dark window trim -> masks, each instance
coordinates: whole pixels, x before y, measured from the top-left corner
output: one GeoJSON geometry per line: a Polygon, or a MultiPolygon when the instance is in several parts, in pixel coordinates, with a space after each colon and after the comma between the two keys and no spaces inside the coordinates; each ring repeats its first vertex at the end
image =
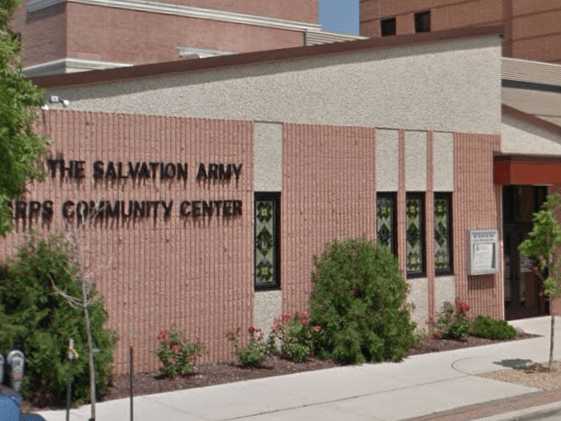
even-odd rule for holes
{"type": "Polygon", "coordinates": [[[425,10],[417,12],[414,15],[415,33],[427,33],[432,31],[432,15],[431,10],[425,10]],[[418,30],[417,23],[418,23],[417,19],[423,15],[428,15],[429,19],[428,20],[428,30],[418,30]]]}
{"type": "Polygon", "coordinates": [[[281,245],[280,230],[280,214],[281,192],[254,192],[254,199],[253,224],[253,259],[254,287],[255,291],[277,290],[281,289],[281,278],[280,249],[281,245]],[[272,200],[274,203],[274,244],[275,250],[274,254],[275,258],[274,267],[274,285],[258,285],[256,273],[256,257],[257,253],[256,248],[256,237],[257,233],[255,228],[256,226],[256,203],[261,200],[272,200]]]}
{"type": "MultiPolygon", "coordinates": [[[[376,198],[380,197],[381,198],[390,198],[393,203],[393,211],[392,242],[393,246],[391,250],[394,256],[398,257],[398,242],[397,229],[398,231],[397,219],[398,215],[397,210],[397,192],[379,192],[376,194],[376,198]]],[[[377,232],[378,228],[376,225],[376,241],[378,238],[377,232]]]]}
{"type": "MultiPolygon", "coordinates": [[[[426,276],[427,257],[426,252],[426,201],[425,192],[406,192],[405,210],[403,210],[406,214],[407,210],[407,203],[408,199],[412,198],[416,198],[420,199],[421,205],[421,253],[423,257],[422,268],[422,272],[411,272],[407,271],[407,238],[406,239],[405,255],[404,257],[406,264],[406,273],[408,279],[421,278],[427,277],[426,276]]],[[[405,228],[407,232],[407,215],[405,215],[406,226],[405,228]]]]}
{"type": "Polygon", "coordinates": [[[380,36],[383,37],[393,36],[397,35],[397,18],[394,16],[389,16],[380,19],[380,36]],[[384,29],[384,22],[394,21],[394,29],[393,33],[390,33],[384,34],[383,27],[384,29]]]}
{"type": "MultiPolygon", "coordinates": [[[[435,270],[435,276],[450,276],[454,275],[454,255],[453,238],[454,240],[453,231],[453,196],[452,192],[434,192],[434,202],[438,199],[445,199],[448,203],[449,212],[448,213],[448,221],[449,231],[448,240],[449,240],[448,244],[450,260],[450,266],[448,270],[435,270]]],[[[434,222],[434,215],[433,220],[434,222]]]]}

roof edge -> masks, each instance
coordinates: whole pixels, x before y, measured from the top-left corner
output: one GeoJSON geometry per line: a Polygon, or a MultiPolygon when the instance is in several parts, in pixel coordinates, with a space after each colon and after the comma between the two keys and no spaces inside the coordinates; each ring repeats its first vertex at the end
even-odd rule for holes
{"type": "Polygon", "coordinates": [[[540,118],[517,109],[502,103],[502,112],[520,120],[524,121],[539,128],[552,132],[557,135],[561,137],[561,127],[553,123],[547,121],[540,118]]]}
{"type": "Polygon", "coordinates": [[[389,48],[465,38],[495,35],[503,35],[504,25],[483,25],[436,32],[394,36],[385,38],[376,38],[319,45],[270,50],[189,60],[184,60],[137,65],[129,67],[36,77],[29,80],[43,88],[92,84],[140,78],[175,73],[212,69],[229,66],[250,64],[338,53],[343,53],[370,49],[389,48]]]}

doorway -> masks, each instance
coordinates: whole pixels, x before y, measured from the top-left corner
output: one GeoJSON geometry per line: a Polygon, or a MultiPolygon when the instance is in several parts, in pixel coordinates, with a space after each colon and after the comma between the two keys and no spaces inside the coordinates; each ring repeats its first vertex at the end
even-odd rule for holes
{"type": "Polygon", "coordinates": [[[540,209],[547,196],[547,187],[535,186],[503,186],[503,222],[505,314],[507,320],[541,316],[549,313],[549,305],[543,294],[543,286],[532,270],[529,260],[520,254],[518,247],[525,240],[532,229],[532,219],[533,213],[540,209]]]}

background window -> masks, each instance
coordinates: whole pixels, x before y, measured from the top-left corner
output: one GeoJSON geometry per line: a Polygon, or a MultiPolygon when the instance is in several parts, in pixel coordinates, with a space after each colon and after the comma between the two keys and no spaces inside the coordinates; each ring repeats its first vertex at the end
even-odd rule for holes
{"type": "Polygon", "coordinates": [[[280,254],[279,229],[280,193],[255,193],[254,250],[255,274],[255,289],[272,289],[280,287],[280,269],[279,260],[280,254]]]}
{"type": "Polygon", "coordinates": [[[431,14],[430,10],[425,12],[415,13],[415,29],[417,33],[426,32],[430,32],[431,30],[431,14]]]}
{"type": "Polygon", "coordinates": [[[392,18],[386,18],[381,20],[381,34],[384,38],[384,36],[389,36],[396,35],[396,18],[394,17],[392,18]]]}
{"type": "Polygon", "coordinates": [[[406,266],[408,277],[417,277],[425,275],[425,238],[424,215],[424,193],[407,193],[406,200],[406,266]]]}
{"type": "Polygon", "coordinates": [[[379,244],[387,246],[395,256],[397,253],[397,239],[396,202],[396,193],[377,193],[377,240],[379,244]]]}
{"type": "Polygon", "coordinates": [[[450,274],[453,272],[452,236],[452,197],[451,193],[435,193],[434,202],[434,254],[435,270],[437,275],[450,274]]]}

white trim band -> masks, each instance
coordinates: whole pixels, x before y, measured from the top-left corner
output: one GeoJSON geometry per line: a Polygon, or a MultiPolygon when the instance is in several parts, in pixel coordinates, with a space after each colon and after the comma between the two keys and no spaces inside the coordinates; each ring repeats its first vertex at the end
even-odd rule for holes
{"type": "Polygon", "coordinates": [[[99,61],[69,58],[65,58],[39,64],[26,67],[23,70],[25,75],[29,77],[73,72],[80,71],[95,70],[122,67],[129,67],[133,64],[124,63],[99,61]]]}
{"type": "Polygon", "coordinates": [[[40,10],[53,6],[57,4],[66,2],[139,11],[166,14],[227,22],[296,31],[320,30],[321,26],[317,24],[267,17],[195,7],[144,0],[29,0],[27,6],[27,11],[31,13],[40,10]]]}

